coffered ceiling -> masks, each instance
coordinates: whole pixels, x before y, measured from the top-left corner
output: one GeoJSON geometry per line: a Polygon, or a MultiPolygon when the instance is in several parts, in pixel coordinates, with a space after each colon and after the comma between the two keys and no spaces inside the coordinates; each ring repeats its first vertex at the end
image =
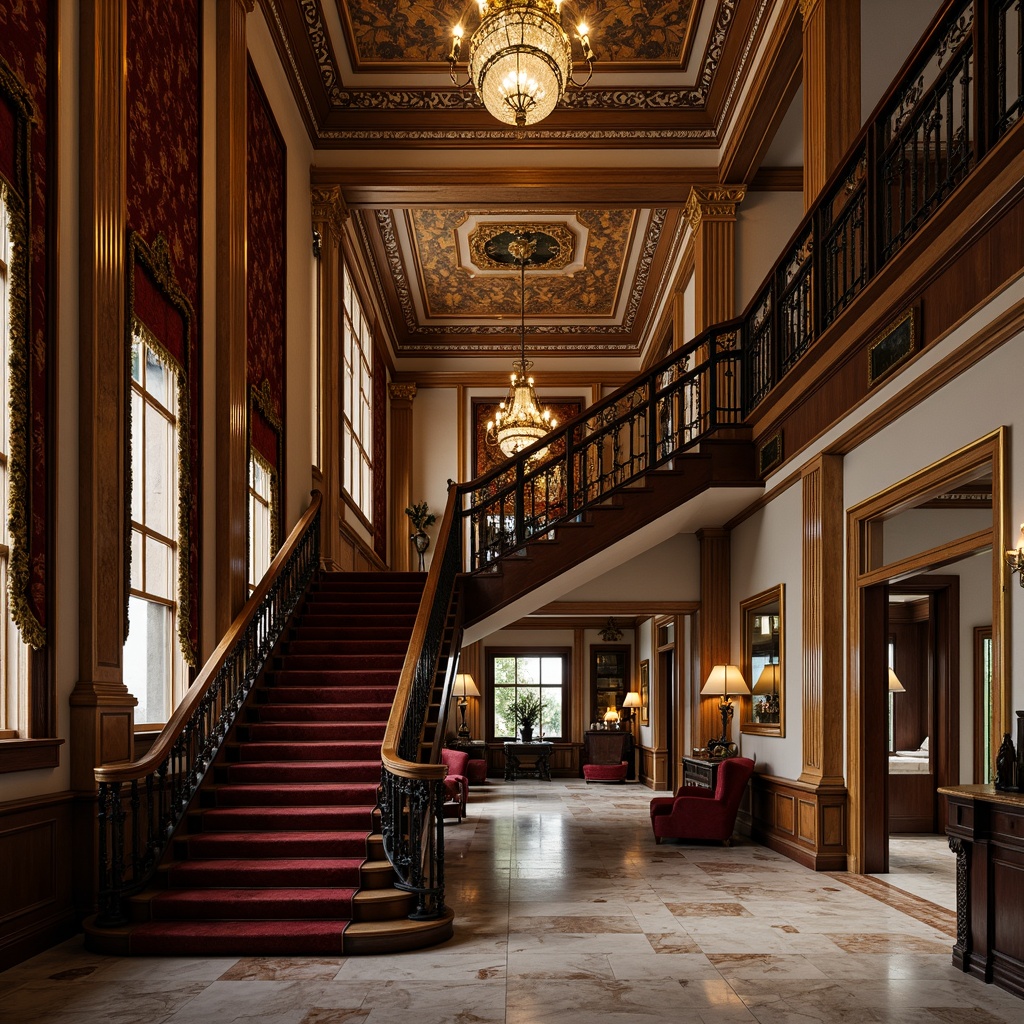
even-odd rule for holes
{"type": "Polygon", "coordinates": [[[471,89],[452,85],[447,63],[452,27],[461,20],[469,36],[479,19],[476,0],[261,0],[261,6],[316,152],[313,182],[339,185],[370,261],[370,273],[397,357],[511,353],[519,346],[519,270],[480,260],[485,235],[519,227],[553,233],[562,241],[560,263],[527,271],[527,346],[536,354],[623,356],[634,364],[663,310],[687,224],[681,210],[692,183],[750,183],[799,83],[800,35],[796,0],[566,0],[567,20],[586,19],[597,60],[593,79],[584,90],[569,92],[550,117],[522,133],[488,115],[471,89]]]}

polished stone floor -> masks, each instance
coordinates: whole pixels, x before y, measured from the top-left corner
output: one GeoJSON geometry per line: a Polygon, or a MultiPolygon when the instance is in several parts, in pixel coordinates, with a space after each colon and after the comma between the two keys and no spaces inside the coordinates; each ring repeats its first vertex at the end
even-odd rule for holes
{"type": "Polygon", "coordinates": [[[0,1021],[70,1024],[405,1024],[593,1024],[597,1022],[680,1021],[702,1024],[827,1022],[831,1024],[1019,1024],[1024,1018],[1024,1001],[955,971],[949,963],[955,924],[951,892],[941,890],[942,906],[913,893],[914,874],[927,874],[935,892],[953,884],[938,877],[952,859],[942,840],[893,843],[897,872],[885,879],[813,873],[764,848],[741,842],[730,847],[653,843],[647,811],[651,793],[637,786],[590,786],[580,782],[525,781],[473,790],[469,818],[446,829],[449,901],[457,912],[457,936],[437,949],[389,957],[320,959],[119,959],[89,954],[76,938],[0,975],[0,1021]],[[919,871],[906,868],[915,858],[932,866],[919,871]]]}

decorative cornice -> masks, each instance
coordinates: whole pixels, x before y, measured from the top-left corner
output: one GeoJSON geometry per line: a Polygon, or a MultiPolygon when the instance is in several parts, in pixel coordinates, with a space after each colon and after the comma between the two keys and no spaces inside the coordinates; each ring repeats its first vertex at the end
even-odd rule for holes
{"type": "Polygon", "coordinates": [[[802,18],[806,21],[818,6],[821,0],[799,0],[799,7],[802,18]]]}
{"type": "Polygon", "coordinates": [[[329,226],[334,234],[339,237],[350,214],[350,210],[344,200],[341,185],[312,185],[311,190],[312,217],[314,225],[322,223],[329,226]]]}
{"type": "Polygon", "coordinates": [[[737,205],[745,198],[746,186],[692,186],[684,210],[684,216],[689,221],[692,231],[696,232],[704,218],[727,219],[735,219],[737,205]]]}
{"type": "Polygon", "coordinates": [[[400,400],[411,401],[415,398],[417,391],[417,385],[414,383],[402,383],[390,382],[387,384],[389,397],[393,401],[400,400]]]}

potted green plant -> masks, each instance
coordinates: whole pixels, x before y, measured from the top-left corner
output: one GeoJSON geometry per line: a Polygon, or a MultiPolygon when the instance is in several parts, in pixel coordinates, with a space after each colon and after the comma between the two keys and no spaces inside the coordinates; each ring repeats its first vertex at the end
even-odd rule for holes
{"type": "Polygon", "coordinates": [[[519,693],[509,707],[509,711],[519,728],[521,737],[524,742],[531,742],[533,735],[533,730],[539,719],[542,705],[537,695],[529,691],[524,691],[519,693]]]}
{"type": "Polygon", "coordinates": [[[414,545],[418,554],[419,562],[419,571],[424,571],[424,555],[429,546],[430,539],[424,529],[434,524],[436,520],[436,515],[430,511],[427,502],[424,500],[405,508],[404,512],[409,518],[416,531],[409,537],[414,545]]]}

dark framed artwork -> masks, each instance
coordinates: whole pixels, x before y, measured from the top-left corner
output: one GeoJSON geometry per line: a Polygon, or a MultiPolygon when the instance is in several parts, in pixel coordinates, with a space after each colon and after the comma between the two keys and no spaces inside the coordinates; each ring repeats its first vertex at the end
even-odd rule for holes
{"type": "Polygon", "coordinates": [[[640,708],[640,725],[649,725],[649,691],[650,687],[649,674],[649,660],[645,659],[640,662],[639,671],[639,688],[641,705],[640,708]]]}

